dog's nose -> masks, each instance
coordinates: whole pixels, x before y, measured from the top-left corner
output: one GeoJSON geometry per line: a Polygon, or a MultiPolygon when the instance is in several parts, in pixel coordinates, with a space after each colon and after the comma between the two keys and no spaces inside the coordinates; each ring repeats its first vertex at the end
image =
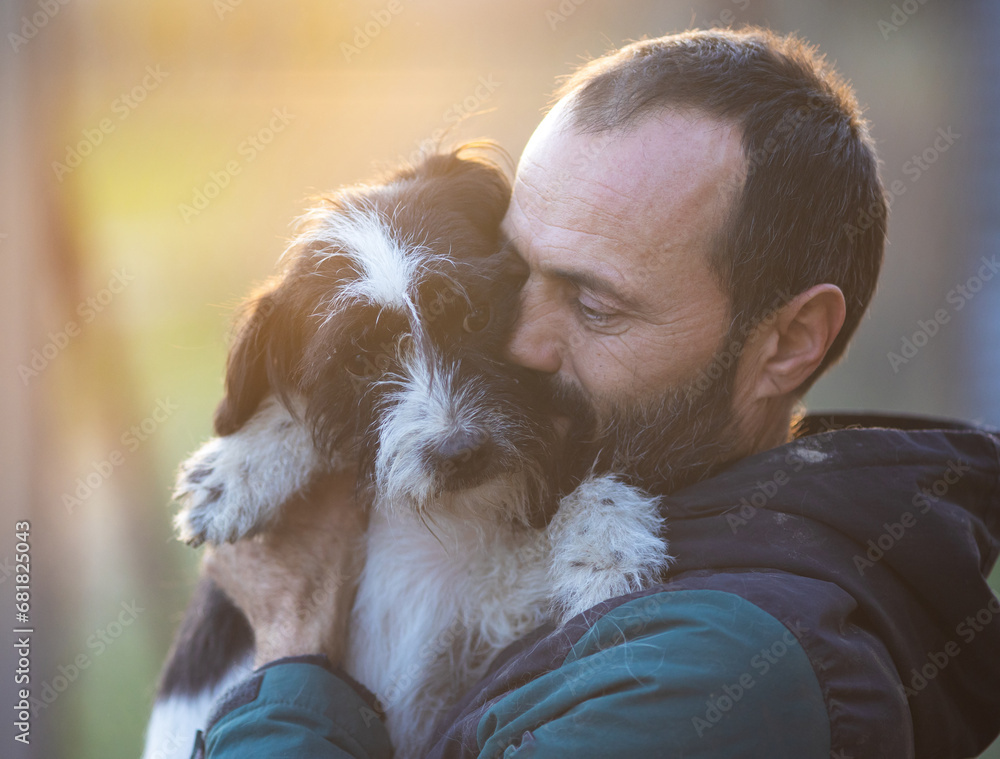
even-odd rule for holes
{"type": "Polygon", "coordinates": [[[491,447],[488,435],[483,431],[462,429],[453,433],[443,440],[434,450],[434,454],[444,475],[449,478],[465,479],[482,471],[489,461],[491,447]]]}

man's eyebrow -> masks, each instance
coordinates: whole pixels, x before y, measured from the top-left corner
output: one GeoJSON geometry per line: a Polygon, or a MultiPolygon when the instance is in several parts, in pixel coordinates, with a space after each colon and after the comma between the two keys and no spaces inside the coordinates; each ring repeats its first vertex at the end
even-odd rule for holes
{"type": "MultiPolygon", "coordinates": [[[[637,311],[641,309],[641,304],[637,299],[624,293],[608,280],[586,271],[581,271],[559,267],[541,266],[541,273],[546,276],[564,280],[579,288],[584,288],[598,294],[608,297],[624,308],[637,311]]],[[[524,257],[516,243],[512,239],[504,237],[502,241],[503,248],[511,252],[524,262],[524,257]]]]}
{"type": "Polygon", "coordinates": [[[612,283],[606,279],[587,271],[581,271],[556,267],[543,267],[543,272],[547,275],[567,281],[579,288],[588,290],[596,294],[605,296],[615,301],[619,306],[629,310],[640,310],[640,304],[637,299],[624,293],[612,283]]]}

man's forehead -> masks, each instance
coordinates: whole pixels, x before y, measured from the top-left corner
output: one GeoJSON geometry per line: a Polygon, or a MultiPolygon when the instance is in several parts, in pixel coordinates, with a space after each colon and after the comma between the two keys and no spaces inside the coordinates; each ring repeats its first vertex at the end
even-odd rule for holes
{"type": "Polygon", "coordinates": [[[611,216],[630,234],[651,235],[649,241],[711,236],[721,223],[743,183],[745,165],[739,131],[734,125],[687,111],[666,111],[646,116],[628,128],[589,134],[575,129],[564,107],[557,106],[543,121],[525,149],[514,187],[516,202],[523,207],[540,207],[569,198],[576,199],[578,210],[598,217],[611,216]]]}

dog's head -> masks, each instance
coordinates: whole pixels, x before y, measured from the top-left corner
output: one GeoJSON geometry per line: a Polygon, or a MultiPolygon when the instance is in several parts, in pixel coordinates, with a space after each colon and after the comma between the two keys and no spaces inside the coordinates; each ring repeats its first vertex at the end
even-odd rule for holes
{"type": "Polygon", "coordinates": [[[252,304],[229,357],[225,395],[214,420],[220,436],[239,430],[269,393],[278,395],[291,409],[301,397],[316,446],[330,456],[356,458],[363,481],[372,485],[378,507],[412,509],[432,517],[433,510],[463,507],[498,511],[520,521],[537,521],[550,506],[552,431],[541,403],[544,396],[535,373],[504,363],[504,349],[517,315],[518,293],[526,273],[517,258],[502,251],[497,230],[508,203],[510,187],[503,173],[493,164],[460,151],[432,156],[378,184],[351,188],[327,198],[305,217],[303,229],[286,254],[284,275],[252,304]]]}

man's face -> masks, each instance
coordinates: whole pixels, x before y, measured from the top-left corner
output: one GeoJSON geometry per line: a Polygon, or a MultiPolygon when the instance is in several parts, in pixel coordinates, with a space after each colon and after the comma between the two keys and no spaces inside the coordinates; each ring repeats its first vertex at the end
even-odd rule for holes
{"type": "Polygon", "coordinates": [[[727,124],[682,112],[651,115],[629,131],[584,136],[566,125],[559,106],[539,126],[526,148],[518,168],[511,205],[502,225],[504,234],[529,267],[530,274],[522,292],[522,314],[509,350],[514,362],[550,374],[563,395],[586,402],[607,435],[615,430],[627,440],[631,425],[657,425],[665,436],[685,436],[684,430],[661,429],[683,416],[688,424],[701,410],[719,418],[710,435],[718,436],[730,420],[729,377],[695,399],[687,392],[728,335],[729,301],[709,266],[709,254],[740,186],[744,164],[738,131],[727,124]]]}

